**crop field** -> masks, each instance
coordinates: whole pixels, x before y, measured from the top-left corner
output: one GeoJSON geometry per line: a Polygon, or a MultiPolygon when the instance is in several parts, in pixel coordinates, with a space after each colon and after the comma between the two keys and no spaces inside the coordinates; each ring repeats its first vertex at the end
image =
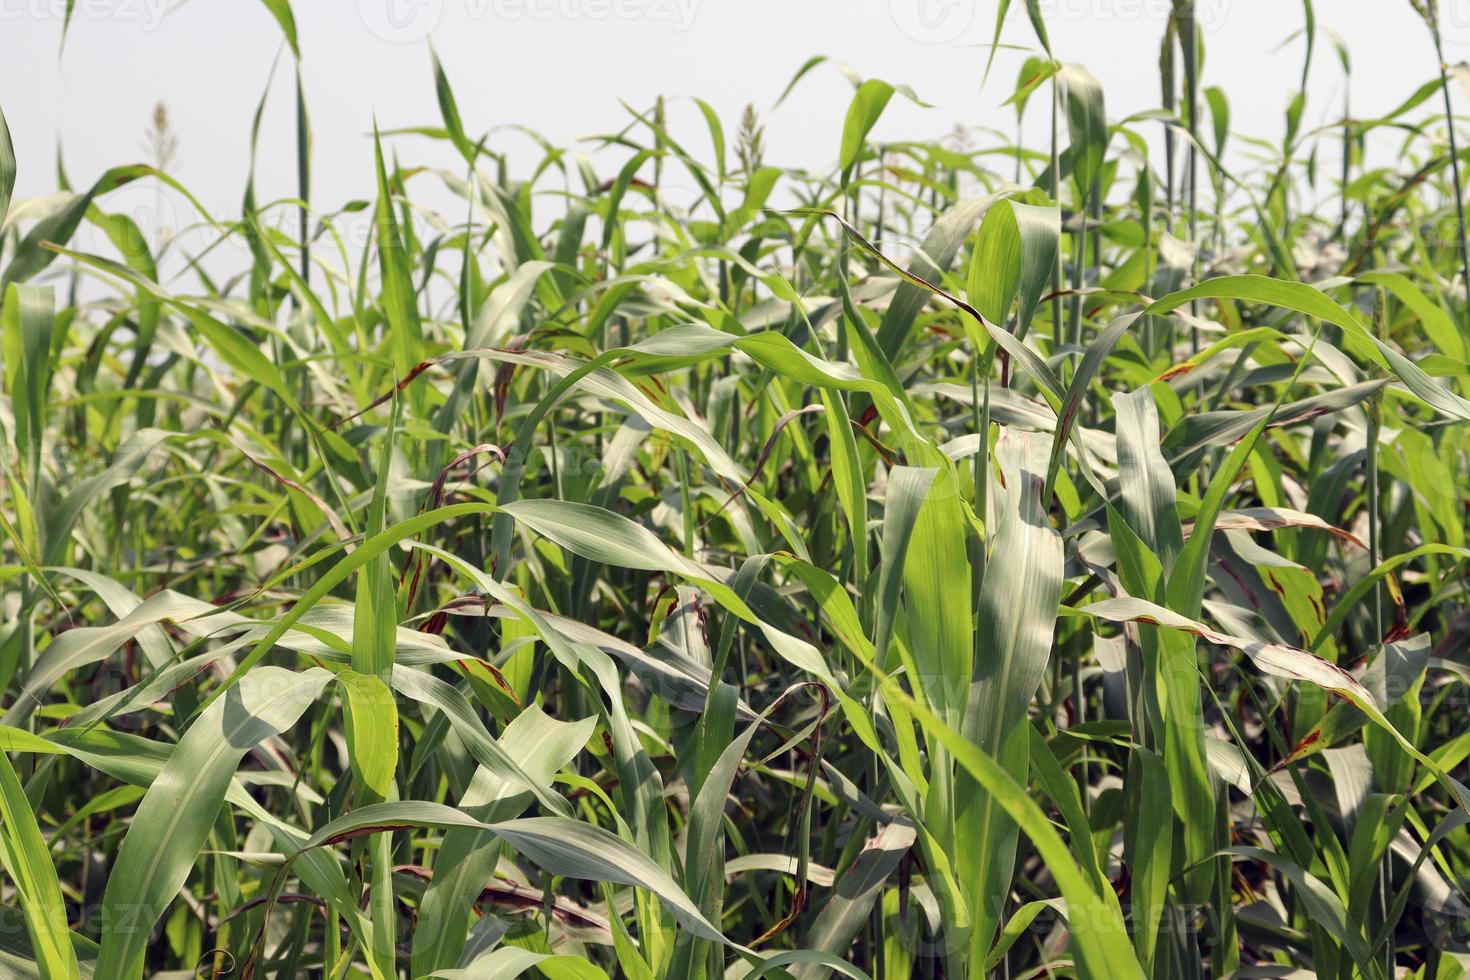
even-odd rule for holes
{"type": "MultiPolygon", "coordinates": [[[[1470,971],[1470,543],[1470,268],[1463,203],[1469,133],[1453,129],[1469,69],[1447,65],[1433,0],[1384,4],[1383,16],[1422,22],[1424,47],[1393,112],[1367,119],[1344,105],[1320,126],[1295,97],[1279,143],[1241,136],[1228,99],[1231,65],[1205,64],[1189,0],[1176,0],[1159,45],[1160,108],[1124,119],[1109,113],[1100,69],[1055,59],[1037,0],[1011,10],[1005,37],[1032,52],[993,62],[983,90],[987,126],[1052,134],[1031,146],[989,131],[903,143],[872,138],[884,110],[923,96],[923,79],[870,79],[820,56],[799,67],[786,91],[844,70],[853,86],[824,171],[784,167],[763,143],[770,106],[728,119],[688,96],[629,106],[600,137],[513,157],[460,121],[470,95],[427,50],[422,84],[440,114],[362,141],[376,195],[348,202],[310,181],[311,103],[290,71],[300,52],[287,0],[266,0],[283,37],[278,73],[296,97],[298,193],[214,214],[167,170],[173,136],[160,109],[151,159],[30,199],[16,197],[16,152],[0,115],[0,691],[0,976],[56,978],[947,978],[1458,978],[1470,971]],[[182,203],[175,235],[152,234],[123,206],[145,188],[182,203]]],[[[1310,58],[1352,64],[1308,3],[1277,5],[1310,58]]],[[[977,78],[999,49],[975,48],[977,78]]]]}

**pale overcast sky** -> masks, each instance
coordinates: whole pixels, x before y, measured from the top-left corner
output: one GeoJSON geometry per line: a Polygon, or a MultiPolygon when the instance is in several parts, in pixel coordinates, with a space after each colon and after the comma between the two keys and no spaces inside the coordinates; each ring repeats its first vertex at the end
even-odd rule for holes
{"type": "MultiPolygon", "coordinates": [[[[1010,126],[1011,110],[1004,107],[1024,52],[1001,51],[989,82],[982,86],[982,70],[996,8],[990,0],[296,0],[305,81],[315,131],[314,204],[323,209],[373,192],[370,129],[438,123],[428,39],[447,67],[469,132],[515,123],[529,125],[560,145],[618,128],[628,119],[618,100],[646,108],[656,95],[700,95],[720,110],[731,134],[744,103],[768,110],[796,69],[813,53],[842,59],[863,75],[909,84],[934,107],[923,109],[895,99],[873,136],[880,139],[938,137],[960,122],[975,126],[1010,126]]],[[[74,185],[89,182],[107,166],[142,159],[142,135],[156,101],[165,100],[179,135],[177,176],[219,214],[237,209],[245,179],[250,120],[282,41],[263,3],[242,0],[79,0],[65,50],[58,56],[63,0],[0,0],[0,99],[17,147],[20,198],[51,191],[58,140],[74,185]]],[[[1306,123],[1323,123],[1340,114],[1345,79],[1326,32],[1340,35],[1353,59],[1352,97],[1355,116],[1386,112],[1435,73],[1432,47],[1408,0],[1317,0],[1320,34],[1306,123]]],[[[1197,0],[1208,51],[1202,80],[1227,90],[1237,132],[1279,140],[1284,109],[1301,69],[1303,10],[1297,0],[1197,0]]],[[[1159,105],[1157,55],[1168,0],[1043,0],[1057,56],[1087,66],[1104,84],[1110,118],[1159,105]]],[[[828,64],[814,72],[767,121],[767,161],[823,169],[835,160],[850,84],[828,64]]],[[[258,170],[262,200],[294,192],[293,124],[288,62],[283,61],[266,115],[258,170]]],[[[1470,57],[1470,0],[1441,0],[1449,61],[1470,57]]],[[[404,163],[452,164],[449,151],[406,137],[397,149],[404,163]]],[[[709,149],[694,106],[682,103],[675,129],[702,155],[709,149]]],[[[1029,48],[1033,43],[1022,0],[1016,0],[1002,39],[1029,48]]],[[[527,167],[538,157],[523,138],[507,133],[494,143],[527,167]]]]}

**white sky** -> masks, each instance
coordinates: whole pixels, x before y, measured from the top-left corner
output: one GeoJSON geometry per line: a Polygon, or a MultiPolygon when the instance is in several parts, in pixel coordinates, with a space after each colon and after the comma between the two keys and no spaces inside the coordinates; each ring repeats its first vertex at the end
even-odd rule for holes
{"type": "MultiPolygon", "coordinates": [[[[1009,97],[1023,52],[1002,51],[987,85],[981,78],[997,0],[295,0],[314,135],[313,204],[322,209],[373,193],[371,126],[438,125],[427,38],[431,37],[455,87],[467,131],[520,122],[560,144],[621,127],[628,118],[618,99],[645,109],[656,95],[700,95],[720,110],[732,141],[739,110],[749,101],[765,113],[803,60],[819,52],[843,59],[863,75],[911,85],[933,108],[921,109],[896,97],[873,136],[880,139],[936,137],[960,123],[1010,127],[1009,97]]],[[[175,174],[217,214],[236,213],[245,183],[251,118],[280,44],[280,33],[263,4],[250,0],[79,0],[65,52],[58,56],[63,0],[0,0],[0,99],[18,151],[18,199],[51,191],[58,141],[74,186],[87,184],[107,166],[143,159],[142,136],[155,101],[166,101],[180,139],[175,174]]],[[[1320,32],[1306,125],[1324,123],[1340,114],[1344,77],[1325,32],[1340,34],[1353,58],[1352,98],[1355,116],[1370,117],[1392,108],[1435,72],[1432,47],[1408,0],[1317,0],[1320,32]]],[[[1279,141],[1284,110],[1301,69],[1302,39],[1282,43],[1304,23],[1298,0],[1197,0],[1208,52],[1202,82],[1223,86],[1231,101],[1235,131],[1279,141]]],[[[1168,0],[1043,0],[1057,56],[1087,66],[1103,83],[1111,119],[1159,105],[1157,53],[1168,0]]],[[[834,163],[850,85],[833,66],[818,68],[766,122],[767,162],[820,169],[834,163]]],[[[289,63],[283,60],[267,110],[257,173],[262,201],[294,191],[294,140],[289,63]]],[[[1449,61],[1470,57],[1470,0],[1441,0],[1449,61]]],[[[710,150],[693,104],[674,106],[676,131],[699,156],[710,150]]],[[[402,162],[452,165],[450,150],[405,136],[397,147],[402,162]]],[[[491,141],[525,170],[539,157],[524,138],[507,132],[491,141]]],[[[1003,37],[1006,42],[1032,46],[1023,0],[1015,0],[1003,37]]]]}

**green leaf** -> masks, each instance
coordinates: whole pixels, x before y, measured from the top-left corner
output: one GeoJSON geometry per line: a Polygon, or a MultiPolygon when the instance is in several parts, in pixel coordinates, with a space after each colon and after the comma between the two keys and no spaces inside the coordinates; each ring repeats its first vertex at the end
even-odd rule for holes
{"type": "MultiPolygon", "coordinates": [[[[500,854],[498,840],[491,831],[457,827],[446,832],[434,860],[434,874],[419,907],[412,949],[413,974],[417,976],[457,963],[468,935],[473,904],[494,873],[500,854]]],[[[549,789],[553,777],[583,749],[596,726],[595,717],[572,723],[556,721],[532,705],[510,722],[498,742],[507,756],[517,760],[529,777],[549,789]]],[[[481,765],[460,797],[460,809],[477,819],[492,822],[517,817],[535,799],[515,781],[505,779],[481,765]]]]}
{"type": "MultiPolygon", "coordinates": [[[[1045,462],[1045,444],[1034,435],[1007,429],[995,447],[1006,487],[989,560],[996,573],[987,574],[980,592],[975,658],[962,734],[1002,768],[1012,782],[1023,783],[1028,770],[1030,727],[1026,712],[1049,662],[1063,576],[1063,554],[1061,537],[1050,527],[1041,495],[1045,462]]],[[[970,955],[983,958],[990,948],[1002,914],[1001,897],[1010,891],[1018,829],[1012,808],[972,772],[956,784],[957,870],[968,891],[975,922],[970,955]]]]}
{"type": "Polygon", "coordinates": [[[667,873],[616,835],[593,825],[562,817],[529,817],[491,823],[478,821],[458,809],[428,802],[404,801],[369,805],[350,812],[318,828],[303,847],[317,847],[365,833],[400,827],[470,828],[489,831],[551,874],[638,887],[654,892],[684,927],[703,939],[723,944],[729,943],[717,927],[707,920],[667,873]]]}
{"type": "MultiPolygon", "coordinates": [[[[371,557],[358,573],[354,611],[352,662],[355,670],[384,682],[391,676],[394,662],[397,604],[392,581],[392,568],[386,548],[371,557]]],[[[398,420],[397,401],[384,439],[368,514],[366,533],[370,538],[383,532],[385,526],[389,475],[392,466],[394,435],[398,420]]]]}
{"type": "Polygon", "coordinates": [[[34,954],[43,977],[59,979],[80,977],[78,963],[66,917],[66,910],[55,868],[26,794],[8,758],[0,752],[0,857],[15,886],[34,954]]]}
{"type": "Polygon", "coordinates": [[[1108,126],[1101,83],[1090,72],[1078,65],[1064,65],[1059,76],[1066,92],[1067,119],[1072,159],[1072,171],[1082,196],[1086,197],[1091,194],[1094,180],[1100,175],[1109,139],[1108,126]]]}
{"type": "Polygon", "coordinates": [[[884,535],[885,570],[889,560],[890,531],[897,520],[911,521],[907,543],[900,555],[905,611],[905,645],[915,667],[913,678],[928,705],[951,726],[960,726],[970,683],[973,640],[970,618],[971,572],[967,550],[967,527],[953,476],[942,471],[896,467],[889,476],[884,535]]]}
{"type": "Polygon", "coordinates": [[[966,298],[986,319],[999,324],[1005,324],[1021,280],[1022,244],[1016,215],[1008,201],[1000,201],[988,209],[977,233],[968,273],[966,298]]]}
{"type": "Polygon", "coordinates": [[[430,973],[415,975],[443,980],[511,980],[534,968],[552,980],[607,980],[607,973],[578,955],[544,953],[522,948],[506,946],[493,949],[473,960],[465,968],[439,968],[430,973]]]}
{"type": "MultiPolygon", "coordinates": [[[[834,894],[817,915],[802,940],[803,948],[839,955],[847,951],[859,930],[870,921],[872,908],[892,875],[909,852],[916,838],[915,828],[905,822],[895,821],[887,824],[865,843],[862,850],[834,884],[834,894]]],[[[818,964],[806,964],[794,971],[798,978],[815,978],[827,975],[828,971],[818,964]]]]}
{"type": "Polygon", "coordinates": [[[843,128],[839,161],[839,170],[845,173],[850,170],[857,160],[867,136],[895,92],[894,86],[879,79],[870,79],[859,85],[849,106],[843,128]]]}
{"type": "Polygon", "coordinates": [[[353,772],[371,800],[380,801],[387,797],[397,769],[399,726],[395,701],[388,687],[377,676],[346,669],[336,676],[345,696],[345,715],[349,757],[353,772]]]}
{"type": "Polygon", "coordinates": [[[0,227],[3,227],[8,214],[17,175],[17,165],[10,133],[3,111],[0,109],[0,227]]]}
{"type": "Polygon", "coordinates": [[[442,118],[449,136],[455,147],[468,163],[473,165],[476,154],[475,148],[465,133],[456,100],[446,74],[436,52],[431,45],[430,50],[436,93],[442,118]]]}
{"type": "Polygon", "coordinates": [[[11,409],[14,416],[14,436],[19,454],[25,461],[27,475],[33,481],[37,480],[47,416],[47,393],[51,378],[52,331],[55,318],[53,289],[12,283],[6,290],[0,315],[5,361],[5,388],[10,397],[11,409]]]}
{"type": "Polygon", "coordinates": [[[1346,346],[1356,354],[1389,370],[1401,380],[1409,390],[1442,415],[1460,421],[1470,420],[1470,403],[1433,379],[1415,364],[1388,344],[1372,335],[1359,319],[1312,285],[1251,275],[1240,275],[1208,280],[1193,287],[1170,294],[1152,304],[1145,312],[1149,314],[1162,314],[1200,298],[1226,298],[1276,305],[1332,324],[1343,329],[1346,346]]]}
{"type": "MultiPolygon", "coordinates": [[[[130,165],[109,169],[84,193],[72,196],[67,202],[35,223],[16,249],[0,277],[0,291],[11,283],[27,281],[45,269],[74,234],[95,198],[143,176],[155,173],[152,168],[142,165],[130,165]]],[[[4,174],[4,152],[0,152],[0,179],[4,174]]],[[[5,146],[9,147],[8,129],[4,138],[5,146]]]]}
{"type": "MultiPolygon", "coordinates": [[[[979,198],[961,201],[947,208],[933,223],[907,269],[910,276],[927,283],[940,282],[975,222],[1001,199],[1001,194],[990,194],[979,198]]],[[[933,291],[908,279],[902,279],[885,311],[876,334],[878,345],[890,362],[897,360],[920,311],[930,298],[933,291]]]]}
{"type": "Polygon", "coordinates": [[[959,765],[986,791],[989,797],[1025,832],[1052,873],[1068,905],[1075,954],[1084,975],[1103,977],[1139,977],[1143,975],[1129,948],[1119,906],[1111,890],[1099,895],[1076,865],[1068,849],[1044,813],[1018,781],[1011,777],[997,760],[952,728],[906,693],[894,678],[877,668],[871,660],[863,656],[864,663],[880,683],[884,699],[909,711],[927,733],[946,748],[959,765]]]}
{"type": "Polygon", "coordinates": [[[121,979],[141,977],[149,932],[182,887],[200,854],[239,762],[260,741],[285,732],[320,695],[332,675],[318,667],[299,673],[275,667],[259,667],[207,707],[186,731],[142,801],[121,844],[102,899],[104,929],[95,975],[121,979]]]}
{"type": "Polygon", "coordinates": [[[1013,301],[1019,296],[1020,301],[1015,332],[1020,339],[1027,335],[1039,298],[1049,286],[1059,251],[1061,230],[1060,208],[1001,200],[987,210],[978,233],[969,271],[966,297],[987,319],[998,324],[1005,324],[1013,301]]]}
{"type": "Polygon", "coordinates": [[[1176,506],[1177,490],[1174,475],[1160,450],[1160,427],[1157,407],[1150,389],[1144,387],[1128,393],[1115,393],[1111,400],[1115,411],[1119,476],[1118,509],[1138,538],[1156,555],[1165,574],[1171,571],[1184,545],[1182,526],[1176,506]]]}
{"type": "Polygon", "coordinates": [[[288,0],[261,0],[279,25],[295,59],[300,60],[301,56],[298,44],[296,23],[288,0]]]}
{"type": "Polygon", "coordinates": [[[394,359],[394,368],[397,380],[405,379],[421,360],[424,342],[414,287],[410,275],[406,242],[394,213],[394,202],[390,191],[380,138],[375,127],[374,142],[377,183],[377,198],[375,206],[375,229],[382,290],[382,305],[394,359]]]}
{"type": "Polygon", "coordinates": [[[1136,807],[1125,824],[1125,847],[1130,873],[1135,947],[1146,972],[1152,974],[1158,953],[1159,931],[1167,903],[1172,861],[1173,834],[1166,829],[1172,825],[1171,788],[1167,768],[1157,754],[1141,747],[1132,753],[1129,764],[1127,790],[1136,807]]]}
{"type": "Polygon", "coordinates": [[[199,306],[166,293],[161,287],[128,267],[99,256],[84,254],[56,247],[54,251],[124,279],[181,312],[223,362],[246,378],[269,389],[297,414],[302,412],[293,392],[278,368],[260,349],[237,330],[216,319],[199,306]]]}

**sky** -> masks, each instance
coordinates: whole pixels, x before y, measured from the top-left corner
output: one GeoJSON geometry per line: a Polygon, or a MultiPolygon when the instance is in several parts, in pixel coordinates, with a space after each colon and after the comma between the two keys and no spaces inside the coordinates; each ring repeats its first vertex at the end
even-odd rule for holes
{"type": "MultiPolygon", "coordinates": [[[[815,69],[776,111],[770,109],[796,70],[813,54],[839,59],[862,75],[910,85],[930,108],[896,98],[872,135],[875,140],[935,138],[957,125],[1011,128],[1014,116],[1004,105],[1033,37],[1021,0],[1014,2],[991,75],[983,78],[997,0],[296,0],[303,77],[314,130],[313,203],[324,209],[373,194],[372,129],[438,124],[430,54],[431,42],[454,85],[467,132],[526,124],[561,146],[621,127],[630,118],[622,102],[644,109],[663,93],[676,135],[707,159],[708,136],[690,95],[714,105],[732,135],[744,104],[752,102],[764,120],[768,162],[819,170],[834,165],[851,84],[832,62],[815,69]]],[[[58,145],[73,185],[84,186],[109,166],[146,159],[143,135],[157,101],[165,101],[179,142],[172,172],[216,215],[237,213],[248,171],[250,124],[283,43],[265,4],[251,0],[78,0],[65,47],[59,51],[64,0],[0,0],[0,99],[19,157],[17,200],[54,191],[58,145]]],[[[1351,57],[1353,114],[1368,118],[1390,109],[1435,73],[1433,48],[1408,0],[1317,0],[1319,34],[1305,123],[1315,126],[1339,117],[1347,83],[1329,33],[1341,39],[1351,57]]],[[[1231,101],[1234,130],[1279,142],[1286,106],[1302,69],[1304,8],[1297,0],[1196,0],[1207,51],[1201,82],[1222,87],[1231,101]]],[[[1159,105],[1157,55],[1169,0],[1042,0],[1056,56],[1085,66],[1101,80],[1113,120],[1159,105]]],[[[289,54],[280,59],[263,120],[256,170],[259,199],[292,194],[296,177],[289,54]]],[[[1470,0],[1441,0],[1447,60],[1470,58],[1470,0]]],[[[452,166],[452,151],[418,137],[401,136],[393,146],[403,162],[452,166]]],[[[528,137],[500,129],[490,143],[525,169],[540,157],[528,137]]],[[[145,213],[153,191],[124,189],[145,213]]]]}

